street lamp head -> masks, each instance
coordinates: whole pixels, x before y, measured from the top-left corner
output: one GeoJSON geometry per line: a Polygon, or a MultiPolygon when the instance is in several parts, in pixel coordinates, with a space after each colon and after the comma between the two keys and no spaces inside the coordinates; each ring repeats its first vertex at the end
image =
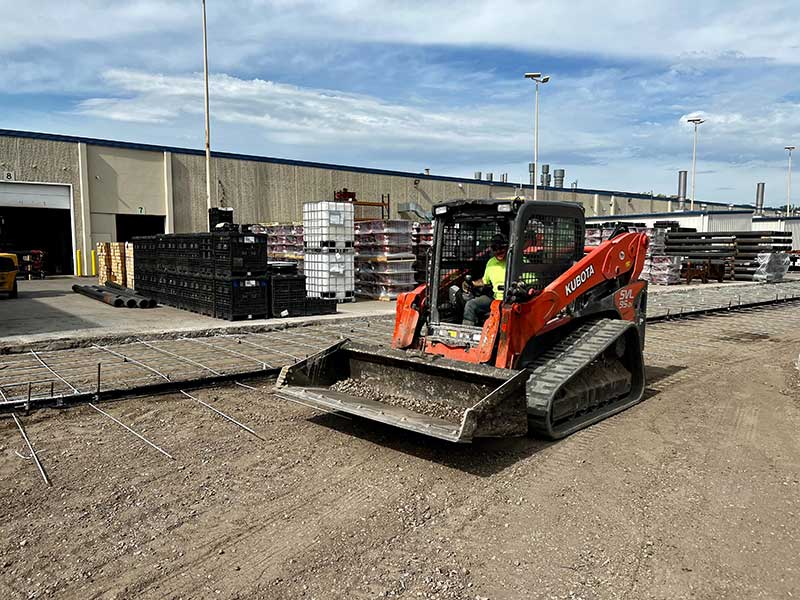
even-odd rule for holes
{"type": "Polygon", "coordinates": [[[542,76],[541,83],[546,83],[550,80],[550,76],[549,75],[547,75],[543,77],[542,76]]]}
{"type": "Polygon", "coordinates": [[[785,149],[791,152],[792,151],[796,149],[796,146],[790,145],[792,146],[785,146],[785,149]]]}
{"type": "Polygon", "coordinates": [[[693,117],[688,119],[687,118],[687,122],[696,125],[698,125],[705,122],[705,121],[706,120],[699,117],[693,117]]]}
{"type": "Polygon", "coordinates": [[[540,78],[542,74],[538,72],[529,72],[524,74],[524,78],[535,79],[540,78]]]}

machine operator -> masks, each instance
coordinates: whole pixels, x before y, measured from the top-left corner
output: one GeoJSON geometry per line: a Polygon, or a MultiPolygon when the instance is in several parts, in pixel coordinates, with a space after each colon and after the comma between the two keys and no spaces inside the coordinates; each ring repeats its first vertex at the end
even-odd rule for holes
{"type": "Polygon", "coordinates": [[[491,240],[490,246],[493,256],[488,260],[482,279],[473,282],[467,281],[464,285],[464,290],[470,292],[483,286],[492,286],[493,296],[480,294],[465,303],[463,325],[474,326],[484,320],[489,314],[493,300],[502,300],[504,296],[504,285],[506,273],[506,258],[509,246],[508,240],[504,234],[496,234],[491,240]]]}

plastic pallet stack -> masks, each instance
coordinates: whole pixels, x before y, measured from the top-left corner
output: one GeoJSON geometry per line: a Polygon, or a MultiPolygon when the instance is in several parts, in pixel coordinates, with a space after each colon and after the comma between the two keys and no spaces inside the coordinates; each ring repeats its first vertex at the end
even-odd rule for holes
{"type": "Polygon", "coordinates": [[[735,243],[734,278],[738,280],[775,282],[783,279],[790,265],[789,253],[792,248],[792,233],[781,231],[752,231],[748,232],[735,232],[735,243]]]}
{"type": "Polygon", "coordinates": [[[309,298],[332,299],[339,301],[353,301],[355,296],[354,261],[354,208],[351,203],[322,201],[303,205],[303,217],[304,273],[306,277],[306,293],[309,298]]]}
{"type": "Polygon", "coordinates": [[[299,272],[303,272],[304,250],[304,226],[300,223],[273,223],[263,227],[268,239],[268,252],[270,260],[297,262],[299,272]]]}
{"type": "Polygon", "coordinates": [[[412,250],[415,256],[414,268],[415,274],[415,279],[417,283],[423,283],[427,281],[427,271],[428,267],[427,263],[429,251],[433,245],[433,224],[424,222],[414,222],[412,228],[412,250]]]}
{"type": "Polygon", "coordinates": [[[268,317],[269,311],[269,280],[267,273],[266,237],[235,232],[213,233],[173,234],[134,239],[136,261],[134,265],[137,291],[151,296],[160,303],[214,317],[232,320],[268,317]]]}
{"type": "Polygon", "coordinates": [[[395,300],[400,294],[416,287],[416,273],[414,267],[416,257],[413,252],[412,235],[412,222],[401,220],[359,221],[356,234],[357,270],[356,288],[359,295],[368,298],[382,300],[395,300]]]}

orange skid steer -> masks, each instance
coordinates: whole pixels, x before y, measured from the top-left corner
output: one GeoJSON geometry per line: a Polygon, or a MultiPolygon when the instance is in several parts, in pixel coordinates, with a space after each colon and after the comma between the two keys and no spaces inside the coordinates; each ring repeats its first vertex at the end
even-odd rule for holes
{"type": "Polygon", "coordinates": [[[556,440],[640,402],[644,388],[643,354],[647,285],[640,277],[648,243],[646,234],[617,231],[609,241],[584,254],[585,219],[580,204],[514,200],[458,200],[434,206],[434,238],[426,283],[398,297],[392,350],[363,346],[355,339],[345,340],[282,370],[275,387],[278,395],[326,410],[351,414],[453,442],[469,442],[476,438],[517,436],[531,433],[556,440]],[[463,283],[480,279],[491,253],[491,243],[499,234],[509,241],[504,285],[501,290],[476,290],[463,283]],[[463,324],[465,302],[483,293],[495,298],[483,323],[463,324]]]}

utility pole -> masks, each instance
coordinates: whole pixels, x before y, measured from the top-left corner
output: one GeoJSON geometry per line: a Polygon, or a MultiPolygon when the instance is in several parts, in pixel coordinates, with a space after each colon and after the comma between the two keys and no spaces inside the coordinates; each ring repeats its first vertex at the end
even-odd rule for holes
{"type": "Polygon", "coordinates": [[[696,117],[686,120],[694,125],[694,140],[693,144],[692,167],[691,192],[690,205],[690,210],[694,211],[695,191],[696,169],[696,156],[698,133],[698,125],[704,122],[705,120],[699,117],[696,117]]]}
{"type": "Polygon", "coordinates": [[[211,161],[210,138],[210,121],[209,98],[209,86],[208,63],[206,11],[206,1],[202,0],[203,44],[204,75],[205,93],[205,144],[206,178],[207,220],[208,229],[210,230],[210,210],[212,206],[211,201],[211,161]]]}
{"type": "Polygon", "coordinates": [[[792,167],[792,151],[797,148],[791,145],[784,148],[788,151],[788,162],[787,185],[787,201],[786,216],[789,217],[791,208],[791,189],[792,167]]]}
{"type": "Polygon", "coordinates": [[[530,73],[525,73],[524,77],[535,81],[535,98],[534,131],[534,170],[533,193],[533,200],[537,201],[538,181],[538,140],[539,118],[539,84],[545,84],[550,80],[550,76],[546,75],[543,77],[541,73],[535,72],[530,73]]]}

